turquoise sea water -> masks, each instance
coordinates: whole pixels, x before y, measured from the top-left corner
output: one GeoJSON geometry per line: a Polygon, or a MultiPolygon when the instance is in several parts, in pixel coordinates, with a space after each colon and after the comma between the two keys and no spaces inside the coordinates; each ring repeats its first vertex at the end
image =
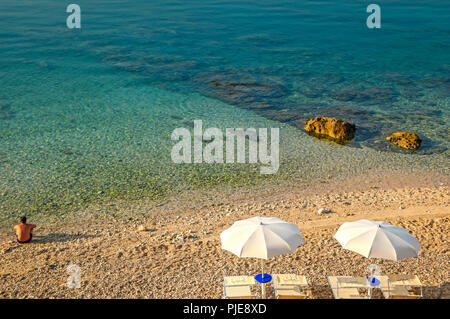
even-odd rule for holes
{"type": "Polygon", "coordinates": [[[381,8],[381,29],[367,29],[366,22],[368,1],[240,1],[234,0],[196,1],[132,0],[127,1],[77,0],[82,12],[82,29],[66,28],[66,3],[60,1],[2,0],[0,6],[0,215],[13,215],[23,211],[59,212],[113,199],[160,199],[183,190],[224,185],[247,185],[268,182],[313,181],[348,174],[360,174],[373,169],[411,169],[448,172],[450,71],[450,3],[446,1],[377,1],[381,8]],[[172,130],[177,127],[191,128],[194,119],[202,119],[205,127],[281,127],[280,170],[273,176],[260,176],[259,165],[174,165],[170,158],[172,130]],[[316,140],[302,132],[304,118],[317,115],[338,116],[357,125],[356,138],[350,145],[341,146],[316,140]],[[385,137],[397,130],[417,132],[423,140],[422,148],[414,154],[394,148],[385,142],[385,137]]]}

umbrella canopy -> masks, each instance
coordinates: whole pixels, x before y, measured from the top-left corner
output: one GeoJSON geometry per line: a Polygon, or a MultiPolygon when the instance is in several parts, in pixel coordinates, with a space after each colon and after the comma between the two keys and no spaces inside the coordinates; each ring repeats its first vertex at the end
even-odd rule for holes
{"type": "Polygon", "coordinates": [[[334,237],[344,248],[360,254],[367,258],[382,258],[397,261],[406,258],[417,257],[421,246],[417,239],[412,236],[404,229],[385,222],[367,220],[363,219],[358,221],[345,223],[340,226],[334,237]]]}
{"type": "Polygon", "coordinates": [[[227,250],[240,257],[251,257],[265,259],[269,259],[273,257],[285,254],[293,253],[298,246],[305,242],[300,231],[296,225],[284,221],[278,218],[258,217],[254,217],[248,219],[237,221],[229,228],[222,232],[220,236],[222,244],[222,249],[227,250]]]}

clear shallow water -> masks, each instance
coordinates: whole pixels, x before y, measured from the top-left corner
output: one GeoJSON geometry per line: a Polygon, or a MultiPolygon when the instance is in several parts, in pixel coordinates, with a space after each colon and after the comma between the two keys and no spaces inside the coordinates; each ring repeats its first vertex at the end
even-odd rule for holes
{"type": "Polygon", "coordinates": [[[382,29],[372,30],[367,29],[365,8],[370,2],[341,1],[337,4],[331,1],[249,1],[161,1],[77,1],[82,11],[82,30],[66,29],[66,5],[58,1],[6,1],[0,3],[0,213],[11,214],[22,210],[54,212],[112,199],[159,199],[185,189],[270,182],[311,181],[347,174],[357,174],[370,169],[413,169],[448,170],[449,96],[450,88],[449,1],[381,1],[382,29]],[[203,119],[205,127],[281,127],[281,166],[277,175],[261,177],[258,165],[173,165],[170,159],[170,134],[175,127],[191,127],[193,119],[203,119]],[[317,115],[338,116],[356,124],[358,128],[355,142],[343,147],[315,140],[302,132],[304,118],[317,115]],[[422,148],[414,154],[400,151],[383,142],[386,136],[396,130],[414,131],[424,139],[422,148]]]}

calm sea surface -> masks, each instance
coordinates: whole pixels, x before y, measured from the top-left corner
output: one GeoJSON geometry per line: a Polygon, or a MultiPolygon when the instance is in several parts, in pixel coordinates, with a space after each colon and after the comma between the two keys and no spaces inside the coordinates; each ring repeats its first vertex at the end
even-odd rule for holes
{"type": "Polygon", "coordinates": [[[370,170],[410,169],[449,172],[450,38],[450,1],[377,1],[381,8],[381,29],[368,29],[366,25],[368,1],[243,1],[87,0],[76,0],[82,12],[82,29],[67,29],[66,1],[1,0],[0,5],[0,215],[9,215],[24,211],[62,212],[97,202],[101,203],[114,199],[161,199],[184,190],[236,185],[256,185],[262,183],[312,182],[344,175],[360,174],[370,170]],[[261,176],[258,165],[177,165],[172,163],[170,134],[177,127],[191,128],[196,119],[203,120],[204,127],[280,128],[280,169],[276,175],[261,176]],[[338,116],[357,125],[356,140],[345,146],[319,141],[302,132],[304,118],[316,115],[338,116]],[[385,142],[385,137],[397,130],[416,132],[424,140],[421,149],[414,154],[396,149],[385,142]]]}

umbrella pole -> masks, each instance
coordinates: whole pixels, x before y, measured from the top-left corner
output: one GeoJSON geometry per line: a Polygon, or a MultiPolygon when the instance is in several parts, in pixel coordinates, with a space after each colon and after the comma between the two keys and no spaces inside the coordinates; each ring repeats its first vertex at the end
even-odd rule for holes
{"type": "MultiPolygon", "coordinates": [[[[264,285],[266,284],[262,283],[261,286],[261,295],[264,300],[265,298],[265,290],[264,287],[265,289],[264,285]]],[[[261,260],[262,274],[262,278],[264,278],[264,263],[262,258],[261,260]]]]}

